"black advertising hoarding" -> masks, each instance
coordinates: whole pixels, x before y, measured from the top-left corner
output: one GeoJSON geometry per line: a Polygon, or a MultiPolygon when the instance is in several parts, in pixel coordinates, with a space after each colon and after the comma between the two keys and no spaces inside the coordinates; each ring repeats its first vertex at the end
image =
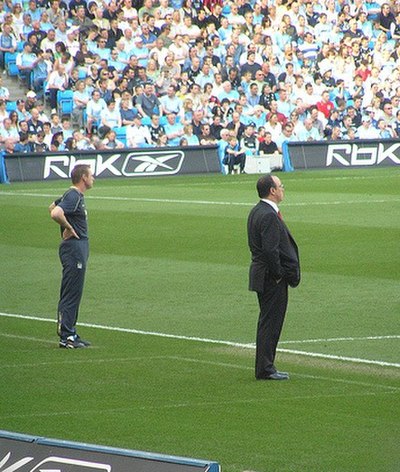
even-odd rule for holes
{"type": "Polygon", "coordinates": [[[343,168],[356,168],[384,166],[396,166],[400,165],[400,140],[375,140],[335,141],[303,142],[292,142],[288,145],[291,162],[295,170],[300,169],[343,168]]]}
{"type": "Polygon", "coordinates": [[[17,434],[4,431],[0,431],[0,470],[18,472],[104,472],[221,472],[218,464],[214,462],[121,449],[69,442],[17,434]]]}
{"type": "Polygon", "coordinates": [[[69,179],[70,173],[76,164],[89,164],[96,178],[158,176],[206,173],[220,173],[220,166],[216,146],[194,147],[125,149],[109,151],[93,151],[63,152],[39,154],[16,154],[5,156],[5,163],[10,182],[64,179],[69,179]]]}

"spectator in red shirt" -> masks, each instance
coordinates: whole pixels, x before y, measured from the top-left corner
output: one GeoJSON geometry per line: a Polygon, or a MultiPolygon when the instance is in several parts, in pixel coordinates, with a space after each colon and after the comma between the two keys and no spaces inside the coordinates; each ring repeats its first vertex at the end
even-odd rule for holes
{"type": "Polygon", "coordinates": [[[331,112],[335,107],[332,101],[330,101],[329,96],[329,91],[325,90],[322,94],[321,99],[316,105],[319,112],[320,111],[324,115],[327,120],[330,116],[331,112]]]}

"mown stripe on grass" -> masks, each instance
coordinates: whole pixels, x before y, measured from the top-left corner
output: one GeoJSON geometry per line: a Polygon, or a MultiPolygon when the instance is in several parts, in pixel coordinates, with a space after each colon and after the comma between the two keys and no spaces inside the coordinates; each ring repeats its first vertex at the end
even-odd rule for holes
{"type": "MultiPolygon", "coordinates": [[[[180,335],[150,331],[138,330],[134,329],[100,325],[89,323],[79,323],[79,326],[90,328],[127,333],[144,335],[198,342],[223,345],[233,347],[255,349],[254,343],[240,343],[231,341],[180,335]]],[[[400,368],[400,363],[396,363],[344,356],[333,355],[306,351],[282,348],[278,348],[278,351],[289,354],[300,355],[304,356],[342,361],[342,362],[363,363],[361,364],[377,365],[383,367],[391,367],[400,368]]],[[[5,313],[0,312],[0,316],[13,318],[55,323],[57,321],[52,319],[33,316],[5,313]]]]}
{"type": "MultiPolygon", "coordinates": [[[[233,202],[206,200],[192,200],[178,199],[156,198],[130,197],[104,196],[96,195],[97,196],[90,195],[84,198],[88,200],[123,201],[131,201],[136,202],[184,204],[199,205],[222,206],[242,206],[249,207],[254,205],[254,201],[249,203],[243,202],[233,202]]],[[[342,200],[319,202],[317,201],[307,202],[285,203],[285,207],[319,206],[340,205],[369,204],[378,204],[400,202],[400,199],[396,198],[392,198],[382,199],[342,200]]],[[[54,198],[54,194],[42,194],[22,192],[20,193],[3,191],[5,192],[0,192],[0,196],[16,196],[48,198],[54,198]]]]}

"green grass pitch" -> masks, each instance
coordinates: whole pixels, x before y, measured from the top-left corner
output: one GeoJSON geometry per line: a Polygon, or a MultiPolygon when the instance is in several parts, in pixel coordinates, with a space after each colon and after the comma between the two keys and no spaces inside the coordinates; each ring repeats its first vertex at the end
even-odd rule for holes
{"type": "Polygon", "coordinates": [[[249,256],[246,239],[246,219],[251,206],[257,202],[255,187],[257,176],[199,176],[121,180],[98,180],[87,196],[91,242],[91,253],[80,317],[80,334],[94,343],[91,349],[72,351],[58,349],[54,323],[61,271],[58,256],[58,226],[48,216],[47,207],[69,184],[65,181],[4,185],[0,187],[0,428],[33,435],[219,461],[224,472],[396,472],[400,470],[400,322],[400,168],[380,169],[297,172],[279,175],[286,187],[286,197],[280,208],[300,247],[303,277],[300,287],[290,291],[290,301],[276,365],[292,375],[289,382],[255,382],[253,373],[255,332],[258,313],[255,294],[247,291],[249,256]]]}

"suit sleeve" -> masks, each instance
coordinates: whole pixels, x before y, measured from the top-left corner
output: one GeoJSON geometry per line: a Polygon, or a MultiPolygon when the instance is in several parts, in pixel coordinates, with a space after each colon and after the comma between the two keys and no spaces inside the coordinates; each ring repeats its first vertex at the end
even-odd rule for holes
{"type": "Polygon", "coordinates": [[[278,216],[273,213],[269,213],[263,217],[262,222],[261,238],[263,255],[268,268],[270,277],[277,280],[284,276],[284,271],[281,265],[280,258],[280,244],[281,234],[278,216]]]}

